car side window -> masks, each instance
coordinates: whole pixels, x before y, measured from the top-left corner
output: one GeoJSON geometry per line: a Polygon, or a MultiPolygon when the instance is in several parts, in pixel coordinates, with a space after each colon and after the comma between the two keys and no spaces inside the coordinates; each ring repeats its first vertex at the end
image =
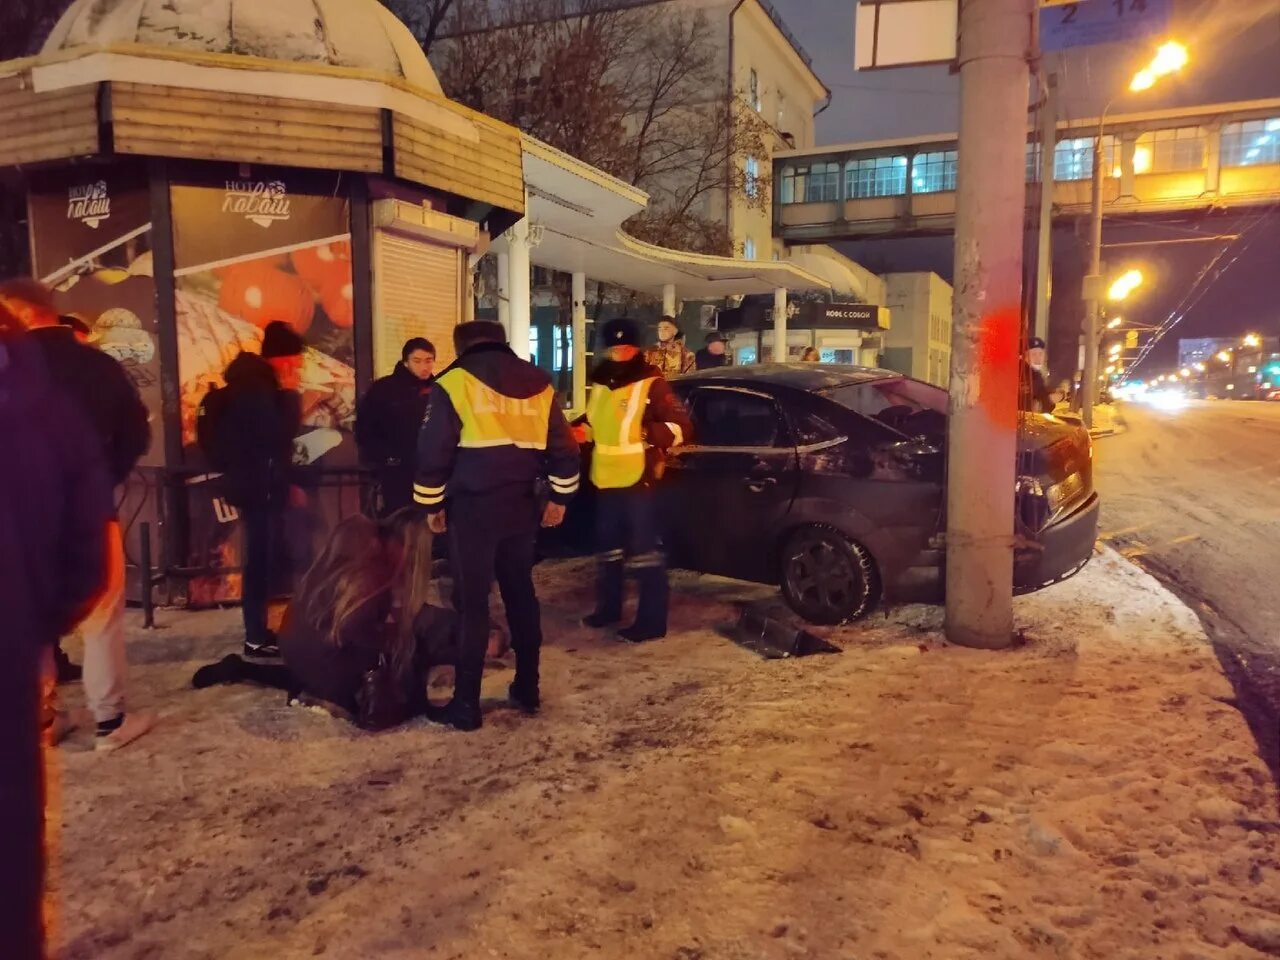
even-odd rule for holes
{"type": "Polygon", "coordinates": [[[784,445],[785,441],[776,404],[770,398],[747,392],[729,389],[703,389],[695,392],[692,398],[691,411],[697,445],[707,447],[774,447],[784,445]]]}

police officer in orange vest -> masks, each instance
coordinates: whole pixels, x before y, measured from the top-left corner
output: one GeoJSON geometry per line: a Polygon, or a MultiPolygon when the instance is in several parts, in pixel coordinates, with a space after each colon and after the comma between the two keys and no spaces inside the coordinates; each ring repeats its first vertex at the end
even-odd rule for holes
{"type": "Polygon", "coordinates": [[[621,621],[625,573],[629,568],[640,587],[639,606],[634,624],[618,633],[627,642],[638,643],[665,637],[667,630],[669,590],[654,487],[662,475],[667,451],[689,441],[692,428],[686,410],[657,367],[647,361],[642,351],[640,327],[630,319],[615,319],[601,328],[601,347],[608,355],[592,374],[592,386],[585,422],[579,426],[579,439],[594,441],[590,478],[598,490],[596,535],[598,555],[597,606],[582,622],[598,629],[621,621]]]}
{"type": "Polygon", "coordinates": [[[431,531],[448,536],[462,636],[453,697],[447,706],[427,712],[430,719],[466,731],[482,725],[480,702],[482,672],[489,636],[489,596],[495,576],[505,607],[518,669],[508,692],[512,702],[529,714],[539,709],[540,610],[532,578],[538,528],[559,526],[567,504],[579,488],[579,450],[546,372],[516,356],[507,344],[504,327],[491,321],[474,321],[454,328],[454,341],[458,359],[436,379],[419,436],[415,501],[426,509],[431,531]],[[549,486],[549,502],[540,507],[539,487],[549,486]]]}

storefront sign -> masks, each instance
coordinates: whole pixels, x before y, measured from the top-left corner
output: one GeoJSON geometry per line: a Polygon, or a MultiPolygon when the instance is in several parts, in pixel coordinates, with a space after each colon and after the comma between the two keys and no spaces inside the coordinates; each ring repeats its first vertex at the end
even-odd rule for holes
{"type": "Polygon", "coordinates": [[[813,303],[804,305],[801,309],[801,325],[805,327],[871,330],[889,329],[888,308],[870,304],[813,303]]]}

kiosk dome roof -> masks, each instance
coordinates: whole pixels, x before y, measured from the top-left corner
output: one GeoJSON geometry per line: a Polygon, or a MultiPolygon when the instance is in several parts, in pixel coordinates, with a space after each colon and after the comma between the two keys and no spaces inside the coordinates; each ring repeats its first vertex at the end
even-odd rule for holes
{"type": "Polygon", "coordinates": [[[410,31],[377,0],[75,0],[54,28],[42,51],[45,55],[84,45],[134,44],[201,53],[228,54],[369,70],[395,76],[435,93],[442,92],[434,72],[410,31]]]}

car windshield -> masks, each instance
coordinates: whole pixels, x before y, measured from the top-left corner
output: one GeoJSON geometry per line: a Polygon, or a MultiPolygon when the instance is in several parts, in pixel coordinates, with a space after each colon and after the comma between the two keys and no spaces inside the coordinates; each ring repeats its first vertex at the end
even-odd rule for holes
{"type": "Polygon", "coordinates": [[[945,438],[949,396],[946,391],[932,385],[905,377],[876,380],[839,387],[826,392],[826,396],[848,409],[885,425],[907,436],[920,436],[940,440],[945,438]]]}

